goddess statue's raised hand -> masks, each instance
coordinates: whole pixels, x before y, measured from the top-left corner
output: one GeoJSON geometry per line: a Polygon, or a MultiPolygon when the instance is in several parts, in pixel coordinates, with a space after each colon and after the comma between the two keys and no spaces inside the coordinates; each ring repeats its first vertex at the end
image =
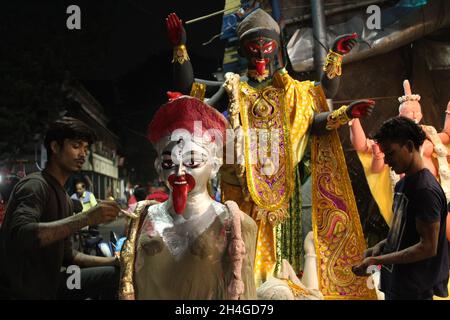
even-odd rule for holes
{"type": "Polygon", "coordinates": [[[333,42],[332,50],[337,53],[343,55],[349,53],[353,48],[356,45],[358,36],[355,32],[351,34],[345,34],[336,38],[334,44],[333,42]]]}
{"type": "Polygon", "coordinates": [[[168,35],[169,40],[172,44],[174,46],[182,45],[186,43],[186,33],[182,23],[182,20],[175,14],[177,13],[171,13],[167,16],[166,21],[166,27],[168,35]]]}
{"type": "Polygon", "coordinates": [[[359,118],[363,117],[370,116],[373,111],[375,105],[375,101],[367,99],[363,99],[365,100],[357,100],[352,102],[348,107],[346,111],[349,118],[359,118]]]}

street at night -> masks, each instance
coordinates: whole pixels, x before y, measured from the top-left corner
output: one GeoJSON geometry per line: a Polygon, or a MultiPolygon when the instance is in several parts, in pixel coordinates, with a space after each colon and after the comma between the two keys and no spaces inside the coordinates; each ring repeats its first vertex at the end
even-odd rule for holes
{"type": "Polygon", "coordinates": [[[174,300],[158,310],[170,319],[250,316],[275,319],[294,314],[291,305],[278,300],[336,300],[340,301],[409,300],[449,300],[450,183],[450,2],[446,0],[262,0],[174,1],[108,0],[40,1],[18,0],[4,3],[0,15],[1,46],[0,55],[0,300],[174,300]],[[229,300],[226,305],[205,300],[229,300]]]}

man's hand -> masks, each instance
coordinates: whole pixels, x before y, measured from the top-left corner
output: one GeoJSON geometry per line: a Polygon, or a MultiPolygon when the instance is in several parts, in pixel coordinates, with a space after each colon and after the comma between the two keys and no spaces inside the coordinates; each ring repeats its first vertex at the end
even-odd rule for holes
{"type": "Polygon", "coordinates": [[[359,118],[367,116],[370,116],[373,111],[375,103],[375,101],[371,100],[356,100],[350,104],[346,112],[347,112],[347,116],[350,118],[359,118]]]}
{"type": "Polygon", "coordinates": [[[113,261],[112,265],[120,268],[121,266],[121,264],[120,255],[114,255],[113,259],[115,260],[113,261]]]}
{"type": "Polygon", "coordinates": [[[382,243],[380,243],[374,246],[373,249],[372,253],[372,257],[376,257],[381,255],[382,253],[383,248],[384,246],[384,242],[382,243]]]}
{"type": "Polygon", "coordinates": [[[102,223],[106,223],[112,221],[116,219],[119,213],[120,209],[119,205],[114,201],[101,201],[98,205],[90,209],[85,213],[87,216],[88,222],[87,220],[89,226],[93,225],[97,225],[102,223]]]}
{"type": "Polygon", "coordinates": [[[385,241],[381,241],[374,246],[370,248],[367,249],[364,253],[364,258],[371,257],[375,257],[381,255],[383,249],[385,244],[385,241]]]}
{"type": "Polygon", "coordinates": [[[372,247],[367,249],[364,253],[363,257],[363,261],[359,264],[352,267],[352,271],[355,275],[360,276],[369,276],[370,274],[371,273],[367,273],[367,268],[371,265],[375,265],[380,264],[377,259],[376,257],[381,255],[383,249],[386,242],[387,241],[383,240],[372,247]]]}
{"type": "Polygon", "coordinates": [[[360,276],[368,276],[371,274],[367,272],[368,267],[371,265],[375,265],[377,264],[374,257],[367,257],[359,264],[352,267],[352,271],[355,275],[360,276]]]}
{"type": "Polygon", "coordinates": [[[44,247],[57,241],[65,239],[85,226],[101,224],[116,219],[120,210],[119,205],[113,201],[101,201],[99,204],[85,212],[70,216],[63,219],[50,222],[38,223],[38,230],[39,246],[44,247]]]}
{"type": "Polygon", "coordinates": [[[170,13],[166,19],[166,26],[169,40],[172,44],[174,46],[182,45],[186,43],[186,33],[181,21],[175,13],[170,13]]]}
{"type": "Polygon", "coordinates": [[[363,258],[371,257],[373,254],[374,247],[371,247],[364,251],[363,258]]]}
{"type": "Polygon", "coordinates": [[[356,45],[358,36],[356,33],[352,33],[354,34],[347,34],[337,37],[333,45],[332,50],[337,53],[343,55],[349,53],[353,48],[356,45]]]}

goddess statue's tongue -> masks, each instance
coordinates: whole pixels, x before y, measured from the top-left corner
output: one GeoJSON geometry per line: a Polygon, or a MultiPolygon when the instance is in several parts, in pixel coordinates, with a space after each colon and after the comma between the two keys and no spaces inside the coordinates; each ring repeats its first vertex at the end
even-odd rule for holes
{"type": "Polygon", "coordinates": [[[175,211],[178,214],[182,214],[186,206],[188,189],[188,185],[186,184],[184,185],[176,186],[172,186],[173,188],[173,203],[175,211]]]}
{"type": "Polygon", "coordinates": [[[169,177],[169,182],[172,187],[172,198],[175,212],[178,214],[182,214],[186,206],[188,193],[193,189],[195,185],[195,181],[192,176],[188,175],[184,176],[177,176],[173,175],[169,177]]]}
{"type": "Polygon", "coordinates": [[[257,73],[262,76],[264,75],[265,68],[266,64],[266,62],[263,58],[262,60],[256,60],[256,65],[255,63],[257,73]]]}

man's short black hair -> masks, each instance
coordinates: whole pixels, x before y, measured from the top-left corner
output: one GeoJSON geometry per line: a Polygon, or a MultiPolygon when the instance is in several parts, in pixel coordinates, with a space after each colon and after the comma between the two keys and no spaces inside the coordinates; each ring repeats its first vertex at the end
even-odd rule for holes
{"type": "Polygon", "coordinates": [[[75,184],[75,186],[80,185],[84,188],[85,188],[85,183],[82,181],[76,181],[75,184]]]}
{"type": "Polygon", "coordinates": [[[380,144],[388,141],[397,143],[403,146],[407,143],[408,140],[412,141],[416,150],[418,150],[423,143],[426,138],[426,135],[422,128],[412,120],[408,118],[401,116],[396,117],[392,118],[385,121],[378,130],[378,131],[373,137],[376,142],[380,144]]]}
{"type": "Polygon", "coordinates": [[[49,162],[52,154],[50,145],[52,141],[56,141],[62,148],[65,139],[76,140],[81,140],[86,142],[90,145],[95,142],[96,138],[94,131],[89,128],[85,123],[77,119],[70,117],[64,117],[49,125],[44,141],[44,145],[47,150],[47,158],[49,162]]]}
{"type": "Polygon", "coordinates": [[[142,187],[136,187],[133,193],[137,201],[142,201],[146,199],[147,195],[146,189],[142,187]]]}

